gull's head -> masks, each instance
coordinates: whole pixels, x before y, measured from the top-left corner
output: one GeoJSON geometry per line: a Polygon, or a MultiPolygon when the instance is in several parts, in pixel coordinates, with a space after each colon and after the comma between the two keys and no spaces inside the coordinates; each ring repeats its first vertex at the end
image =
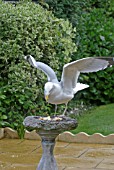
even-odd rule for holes
{"type": "Polygon", "coordinates": [[[44,87],[44,93],[46,101],[48,101],[49,97],[50,94],[54,86],[55,85],[51,82],[47,82],[44,87]]]}

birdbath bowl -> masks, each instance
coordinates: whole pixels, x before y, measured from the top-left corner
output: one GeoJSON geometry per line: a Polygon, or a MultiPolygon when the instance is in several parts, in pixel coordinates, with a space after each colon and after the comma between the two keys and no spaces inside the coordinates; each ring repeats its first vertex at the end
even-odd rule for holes
{"type": "Polygon", "coordinates": [[[76,120],[65,116],[61,116],[49,117],[31,116],[27,116],[29,117],[26,117],[23,123],[26,128],[29,129],[33,130],[35,129],[38,134],[39,134],[42,140],[42,144],[43,152],[41,159],[38,165],[37,170],[58,170],[57,163],[56,165],[56,160],[55,160],[53,152],[55,144],[55,138],[61,133],[67,130],[71,130],[77,127],[77,122],[76,120]]]}

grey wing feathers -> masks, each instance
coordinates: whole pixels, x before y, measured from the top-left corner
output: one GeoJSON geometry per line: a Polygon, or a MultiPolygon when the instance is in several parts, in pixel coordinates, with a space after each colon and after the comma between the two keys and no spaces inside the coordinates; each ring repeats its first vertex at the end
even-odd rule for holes
{"type": "Polygon", "coordinates": [[[109,64],[109,62],[105,60],[98,59],[94,59],[89,62],[91,63],[87,62],[84,67],[85,68],[80,68],[80,72],[84,73],[93,72],[97,72],[97,71],[105,69],[109,64]]]}
{"type": "Polygon", "coordinates": [[[43,71],[47,76],[48,77],[48,81],[54,82],[58,82],[56,75],[52,68],[45,64],[41,62],[36,62],[34,58],[31,56],[25,56],[25,60],[26,58],[32,66],[38,69],[43,71]]]}
{"type": "Polygon", "coordinates": [[[106,68],[109,64],[109,62],[105,60],[92,58],[86,58],[82,59],[69,63],[65,65],[64,64],[62,76],[61,79],[61,81],[63,85],[64,89],[68,89],[75,88],[77,81],[78,78],[80,73],[84,73],[95,72],[106,68]]]}
{"type": "Polygon", "coordinates": [[[37,68],[41,70],[47,75],[48,79],[48,81],[54,82],[58,82],[55,72],[52,70],[54,69],[52,69],[47,65],[41,62],[36,62],[37,66],[37,68]]]}
{"type": "Polygon", "coordinates": [[[85,73],[94,72],[105,69],[109,64],[109,62],[105,60],[92,58],[83,58],[85,59],[81,59],[70,63],[65,65],[64,68],[65,69],[71,68],[75,70],[75,69],[79,71],[80,72],[85,73]]]}

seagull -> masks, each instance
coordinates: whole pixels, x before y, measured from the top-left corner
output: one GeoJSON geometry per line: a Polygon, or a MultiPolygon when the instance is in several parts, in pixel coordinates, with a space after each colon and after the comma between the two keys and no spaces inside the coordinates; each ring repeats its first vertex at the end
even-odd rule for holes
{"type": "Polygon", "coordinates": [[[66,105],[65,109],[63,113],[63,117],[65,114],[67,109],[67,105],[70,100],[73,99],[74,95],[79,91],[89,87],[89,85],[84,84],[77,82],[79,77],[80,73],[87,73],[96,72],[100,70],[103,70],[108,67],[109,63],[109,61],[104,60],[106,59],[91,57],[83,58],[66,64],[63,66],[63,70],[61,78],[61,81],[58,81],[57,77],[53,69],[46,64],[45,64],[41,62],[37,62],[31,55],[23,57],[34,67],[42,71],[47,75],[48,81],[45,85],[44,88],[44,93],[45,99],[47,102],[55,105],[55,114],[56,112],[58,103],[59,104],[64,104],[66,105]]]}

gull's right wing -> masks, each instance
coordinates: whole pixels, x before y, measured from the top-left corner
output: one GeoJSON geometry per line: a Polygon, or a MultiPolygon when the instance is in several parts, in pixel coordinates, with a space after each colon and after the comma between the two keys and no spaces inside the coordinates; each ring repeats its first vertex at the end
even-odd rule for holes
{"type": "Polygon", "coordinates": [[[63,90],[70,93],[71,90],[72,92],[72,89],[76,87],[77,81],[80,73],[84,73],[97,72],[97,71],[105,69],[109,64],[109,62],[105,60],[101,59],[96,59],[95,57],[91,57],[89,58],[85,58],[69,63],[65,65],[64,64],[63,71],[61,79],[61,83],[63,87],[63,90]]]}

